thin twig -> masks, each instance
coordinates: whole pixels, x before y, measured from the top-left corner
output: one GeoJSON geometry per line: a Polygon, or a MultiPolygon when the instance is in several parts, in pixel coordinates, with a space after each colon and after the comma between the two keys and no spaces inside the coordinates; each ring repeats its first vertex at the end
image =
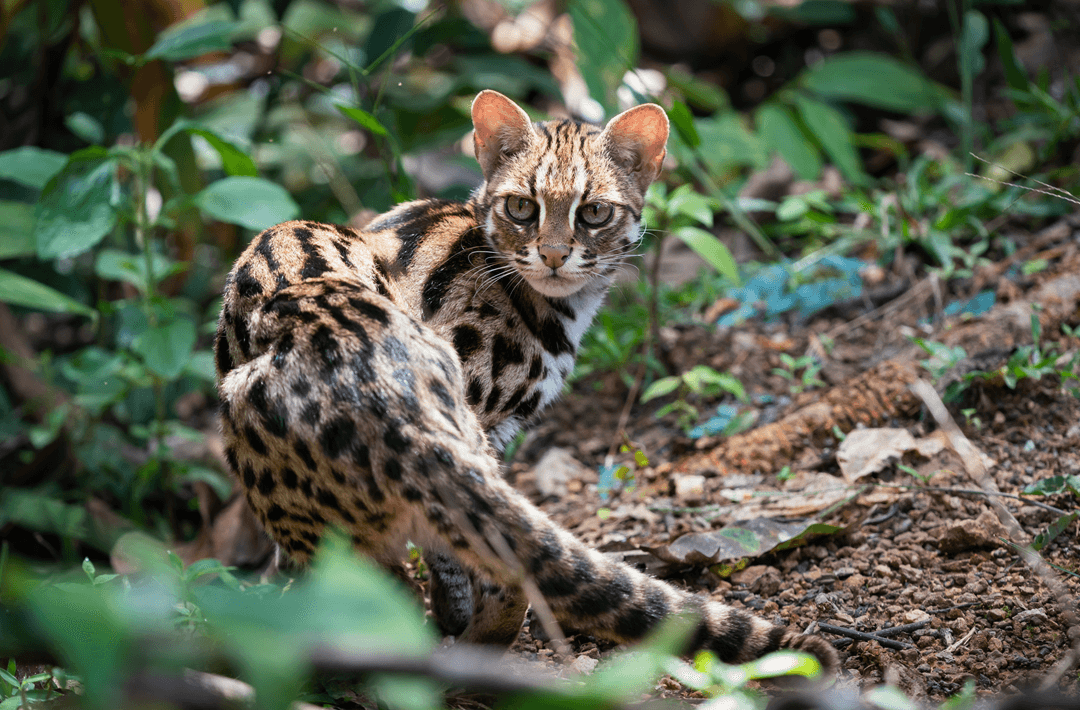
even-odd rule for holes
{"type": "Polygon", "coordinates": [[[844,627],[818,622],[817,626],[820,630],[842,636],[861,641],[875,641],[883,646],[897,650],[904,650],[910,648],[914,648],[915,645],[886,638],[875,633],[867,633],[844,627]]]}
{"type": "MultiPolygon", "coordinates": [[[[1019,548],[1021,558],[1044,583],[1057,600],[1062,618],[1067,629],[1067,636],[1071,641],[1071,649],[1043,680],[1040,686],[1044,689],[1054,686],[1069,671],[1080,657],[1080,617],[1077,613],[1075,600],[1065,586],[1060,576],[1056,574],[1042,557],[1028,545],[1029,538],[1014,517],[999,500],[1000,495],[988,495],[989,501],[1015,543],[1023,545],[1019,548]]],[[[986,470],[980,453],[961,431],[932,386],[924,380],[919,380],[911,385],[912,391],[922,399],[948,439],[951,448],[960,456],[966,470],[984,490],[998,492],[996,486],[986,470]]]]}
{"type": "Polygon", "coordinates": [[[908,624],[880,629],[874,632],[877,636],[886,637],[891,637],[921,629],[930,623],[930,618],[925,620],[908,624]]]}

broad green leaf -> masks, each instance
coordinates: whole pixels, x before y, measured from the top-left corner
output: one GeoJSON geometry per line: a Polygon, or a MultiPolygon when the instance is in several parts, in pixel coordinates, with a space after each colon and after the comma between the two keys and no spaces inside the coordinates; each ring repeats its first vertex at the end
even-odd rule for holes
{"type": "Polygon", "coordinates": [[[1037,552],[1043,549],[1080,517],[1080,511],[1074,511],[1074,512],[1059,516],[1043,531],[1036,535],[1032,542],[1032,548],[1037,552]]]}
{"type": "Polygon", "coordinates": [[[67,155],[54,151],[41,149],[36,147],[27,146],[0,153],[0,179],[11,180],[32,188],[40,190],[63,168],[68,159],[67,155]]]}
{"type": "Polygon", "coordinates": [[[832,106],[799,93],[795,99],[800,115],[812,134],[818,138],[827,154],[846,179],[857,185],[863,185],[870,181],[863,169],[860,158],[853,144],[853,134],[842,114],[832,106]]]}
{"type": "Polygon", "coordinates": [[[734,282],[739,284],[739,276],[737,264],[729,249],[714,235],[700,228],[691,226],[685,226],[675,230],[675,235],[700,256],[711,266],[721,274],[734,282]]]}
{"type": "Polygon", "coordinates": [[[807,653],[794,651],[782,651],[769,654],[764,657],[743,665],[741,669],[752,679],[757,680],[787,676],[817,677],[822,671],[821,665],[814,657],[807,653]]]}
{"type": "MultiPolygon", "coordinates": [[[[125,252],[113,249],[104,249],[99,252],[95,260],[95,273],[102,278],[130,283],[144,293],[149,290],[145,255],[125,252]]],[[[152,258],[153,279],[156,284],[164,278],[183,271],[186,267],[171,260],[161,254],[154,254],[152,258]]]]}
{"type": "Polygon", "coordinates": [[[577,49],[577,65],[586,82],[591,96],[603,106],[609,117],[617,111],[616,90],[622,83],[624,74],[636,66],[639,49],[637,24],[624,0],[570,0],[568,8],[574,31],[574,42],[577,49]]]}
{"type": "Polygon", "coordinates": [[[111,203],[115,180],[115,161],[101,158],[103,151],[88,149],[72,156],[63,170],[49,181],[39,198],[36,214],[35,238],[38,257],[44,260],[75,256],[92,248],[113,229],[117,221],[117,212],[111,203]]]}
{"type": "Polygon", "coordinates": [[[260,178],[243,176],[233,176],[214,182],[194,197],[195,204],[208,215],[221,221],[240,225],[253,230],[261,230],[299,216],[300,208],[284,188],[272,182],[260,178]]]}
{"type": "Polygon", "coordinates": [[[681,378],[674,376],[669,376],[658,379],[649,385],[643,392],[640,397],[640,402],[644,403],[656,398],[667,395],[677,390],[681,383],[681,378]]]}
{"type": "Polygon", "coordinates": [[[224,21],[214,21],[199,24],[189,24],[167,29],[159,36],[157,40],[143,56],[145,60],[163,59],[169,61],[179,61],[200,56],[212,51],[225,51],[232,47],[232,38],[237,23],[224,21]]]}
{"type": "Polygon", "coordinates": [[[683,141],[691,148],[696,148],[701,144],[701,139],[694,124],[693,116],[689,109],[682,101],[674,101],[671,109],[667,111],[669,120],[678,132],[683,141]]]}
{"type": "Polygon", "coordinates": [[[190,134],[199,136],[206,140],[218,153],[221,158],[224,171],[231,176],[246,176],[255,177],[259,174],[257,168],[251,157],[243,150],[234,143],[205,128],[191,126],[184,129],[190,134]]]}
{"type": "Polygon", "coordinates": [[[908,113],[919,111],[938,110],[947,94],[946,90],[926,78],[920,71],[884,54],[869,52],[846,52],[829,57],[803,74],[799,82],[804,89],[826,98],[853,102],[897,112],[908,113]]]}
{"type": "Polygon", "coordinates": [[[0,269],[0,301],[32,309],[53,312],[70,313],[96,317],[96,312],[87,306],[50,287],[15,273],[0,269]]]}
{"type": "Polygon", "coordinates": [[[386,136],[388,133],[385,127],[370,113],[361,109],[337,104],[337,109],[343,114],[357,122],[362,127],[374,135],[386,136]]]}
{"type": "Polygon", "coordinates": [[[36,253],[34,234],[35,223],[34,206],[30,204],[17,202],[0,200],[0,260],[31,256],[36,253]]]}
{"type": "Polygon", "coordinates": [[[190,320],[181,317],[159,326],[150,329],[137,336],[132,345],[132,349],[143,358],[148,368],[165,379],[174,379],[183,371],[191,357],[197,338],[196,326],[190,320]]]}
{"type": "Polygon", "coordinates": [[[668,201],[667,210],[668,214],[673,217],[682,215],[708,227],[712,227],[714,219],[714,208],[713,201],[701,194],[695,191],[691,185],[687,184],[679,187],[672,193],[668,201]]]}
{"type": "Polygon", "coordinates": [[[755,122],[760,134],[770,150],[779,153],[801,180],[816,180],[822,168],[821,156],[816,146],[799,128],[790,110],[776,103],[769,102],[762,105],[755,114],[755,122]]]}

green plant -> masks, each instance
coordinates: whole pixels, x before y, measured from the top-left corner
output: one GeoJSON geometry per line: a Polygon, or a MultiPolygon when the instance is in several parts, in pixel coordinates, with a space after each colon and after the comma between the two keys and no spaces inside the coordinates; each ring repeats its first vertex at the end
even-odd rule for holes
{"type": "Polygon", "coordinates": [[[742,383],[729,373],[722,373],[704,365],[697,365],[681,375],[661,378],[649,385],[641,394],[640,401],[645,403],[653,399],[675,393],[676,399],[657,410],[656,414],[658,418],[674,412],[678,414],[677,425],[686,432],[690,431],[699,416],[698,408],[686,400],[691,394],[697,398],[715,398],[728,392],[744,403],[747,399],[742,383]]]}
{"type": "Polygon", "coordinates": [[[783,367],[773,368],[772,372],[782,377],[790,383],[789,388],[792,394],[798,394],[813,388],[824,386],[825,382],[816,376],[822,368],[821,363],[809,355],[802,356],[797,359],[786,353],[781,353],[780,357],[783,367]]]}

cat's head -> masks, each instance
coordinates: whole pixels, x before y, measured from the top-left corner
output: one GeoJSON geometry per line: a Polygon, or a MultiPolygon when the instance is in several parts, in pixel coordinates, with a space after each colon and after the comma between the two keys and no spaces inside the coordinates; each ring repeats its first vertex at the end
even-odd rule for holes
{"type": "Polygon", "coordinates": [[[666,113],[657,104],[640,105],[614,117],[604,128],[567,120],[533,123],[520,107],[498,92],[487,90],[480,93],[472,104],[475,152],[486,181],[478,196],[479,218],[491,242],[535,290],[552,297],[567,297],[597,279],[607,280],[640,238],[639,226],[646,189],[661,171],[669,129],[666,113]]]}

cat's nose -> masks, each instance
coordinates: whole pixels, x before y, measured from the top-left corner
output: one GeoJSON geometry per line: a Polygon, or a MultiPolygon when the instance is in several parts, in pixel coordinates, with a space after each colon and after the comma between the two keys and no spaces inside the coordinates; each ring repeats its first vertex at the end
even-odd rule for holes
{"type": "Polygon", "coordinates": [[[570,246],[566,245],[551,245],[543,244],[538,247],[538,253],[541,259],[546,266],[552,269],[557,269],[561,267],[569,256],[571,252],[570,246]]]}

